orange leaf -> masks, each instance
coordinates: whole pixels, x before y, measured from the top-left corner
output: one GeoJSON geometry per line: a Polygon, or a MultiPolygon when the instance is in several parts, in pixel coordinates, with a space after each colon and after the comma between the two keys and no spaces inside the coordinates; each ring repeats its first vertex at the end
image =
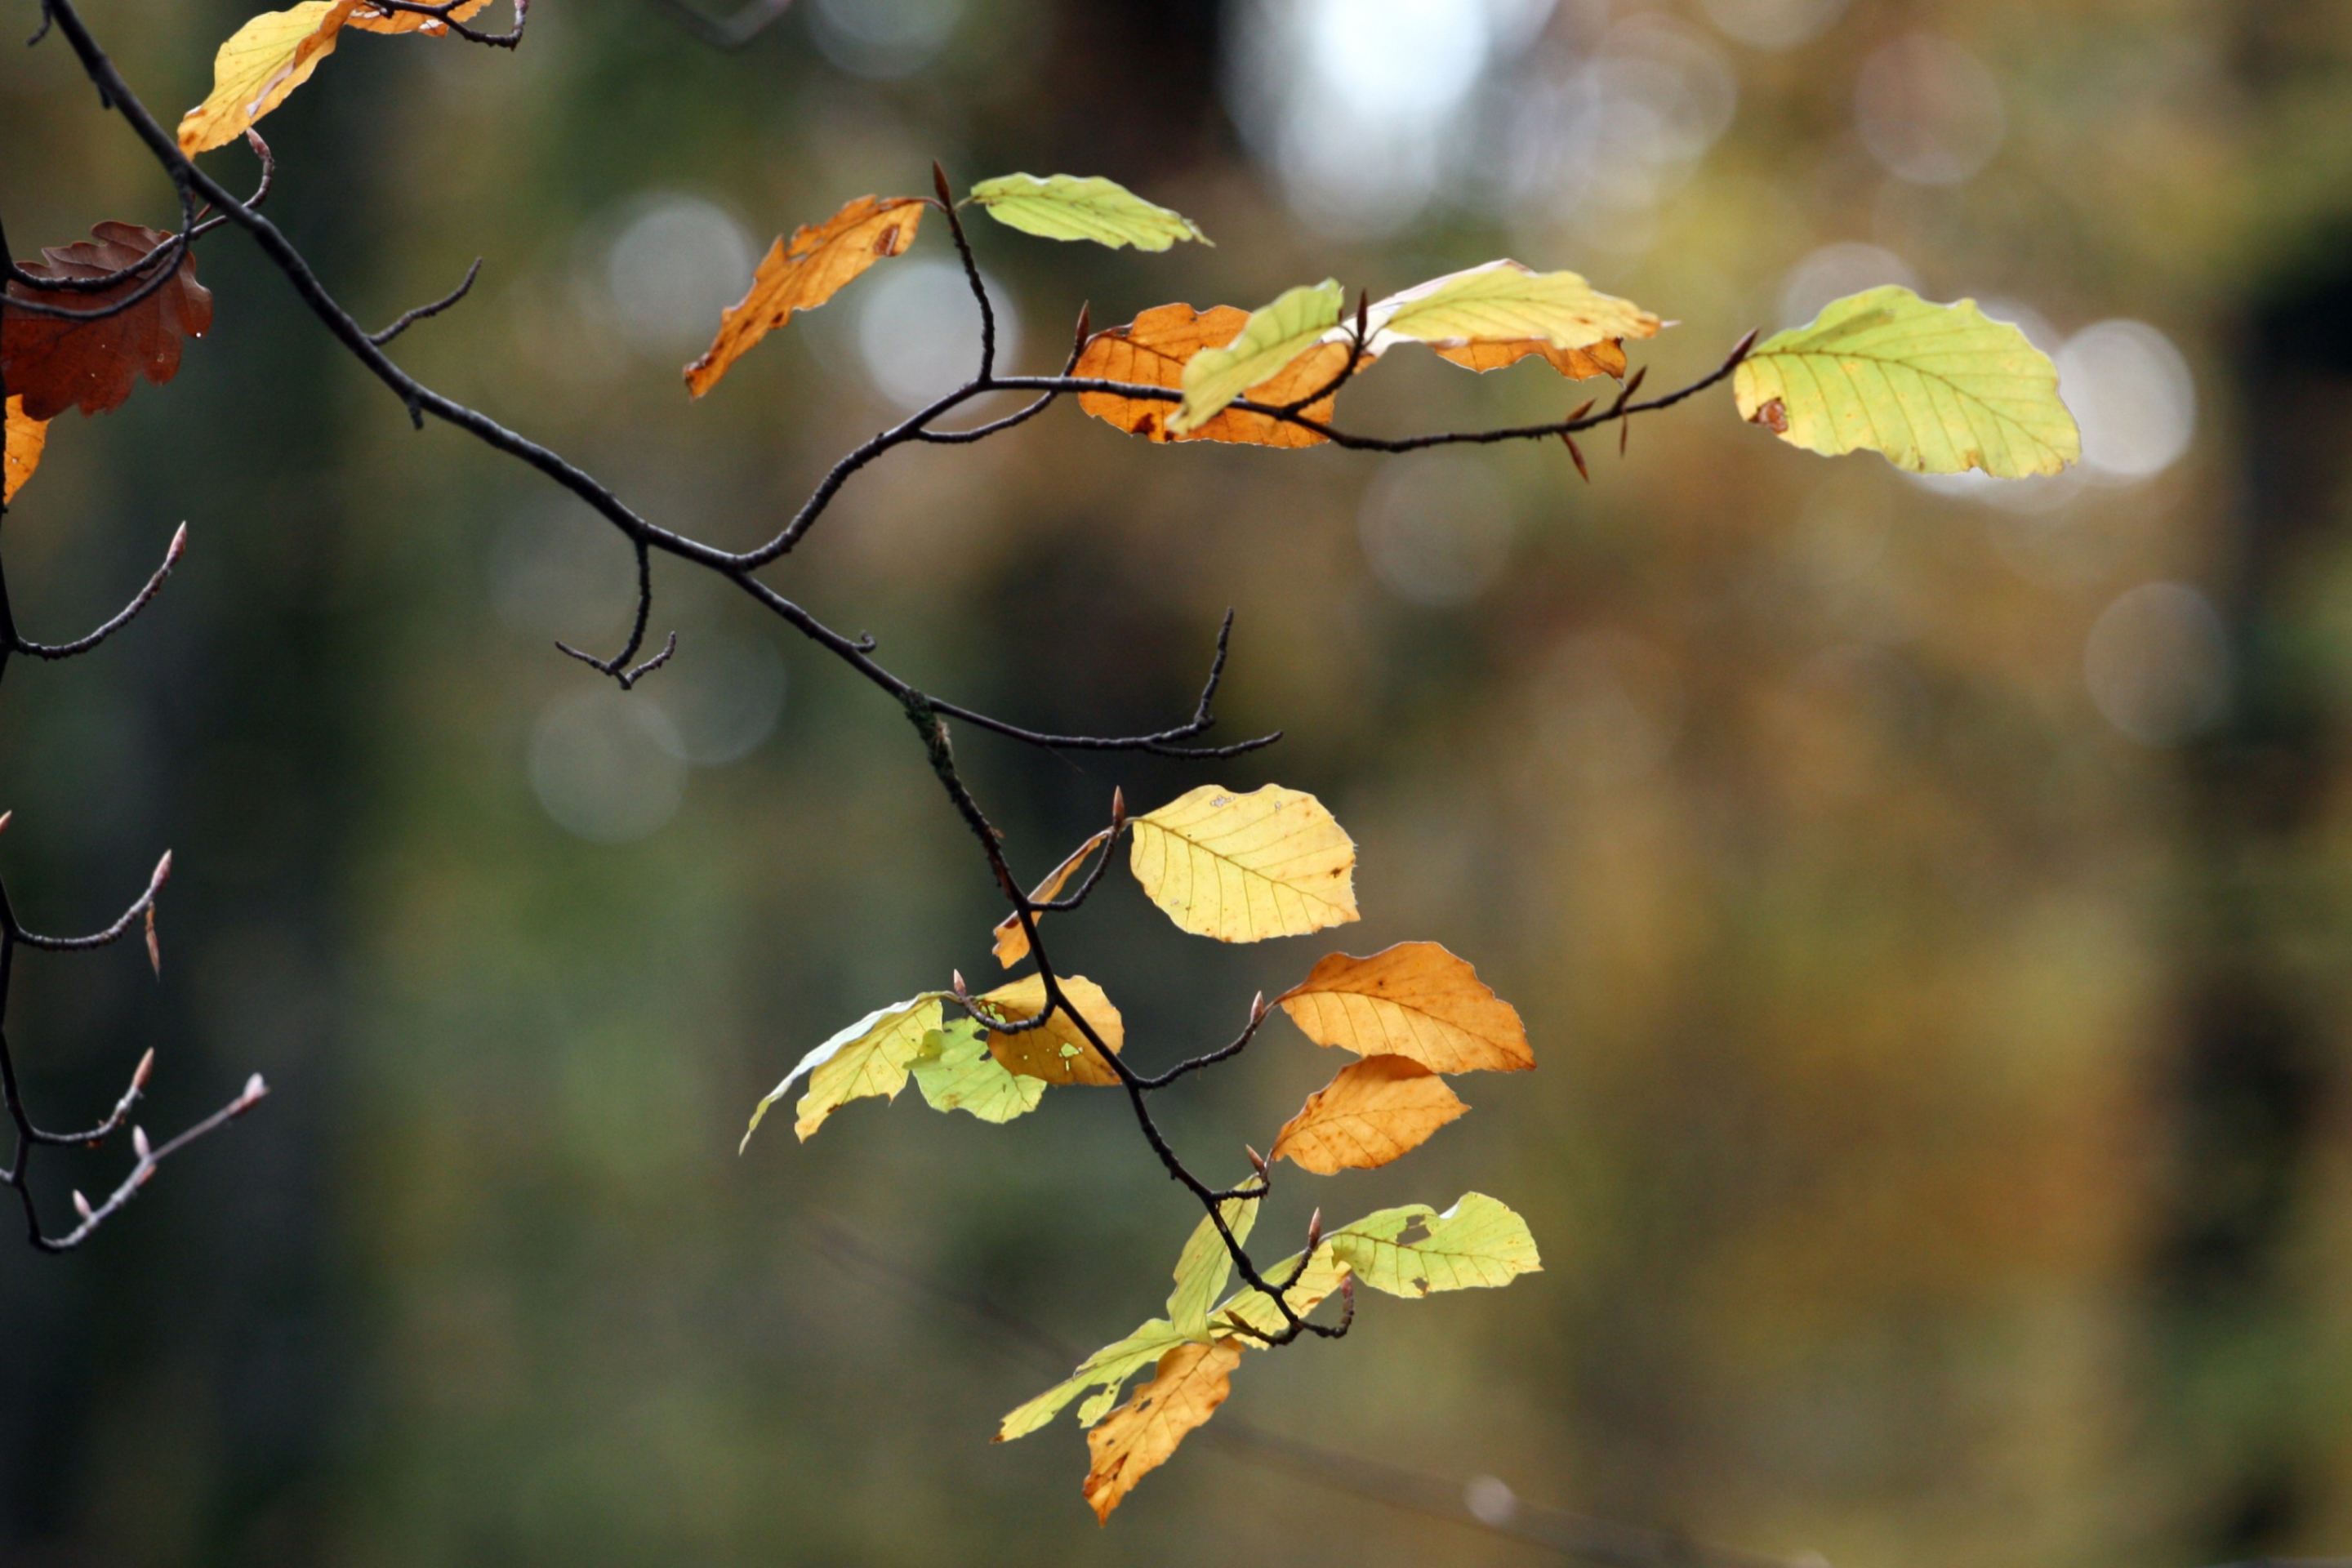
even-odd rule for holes
{"type": "Polygon", "coordinates": [[[1443,1126],[1469,1110],[1441,1077],[1419,1062],[1399,1055],[1379,1055],[1349,1065],[1326,1088],[1310,1096],[1299,1112],[1280,1130],[1270,1157],[1289,1159],[1313,1173],[1332,1174],[1342,1169],[1377,1169],[1421,1144],[1443,1126]]]}
{"type": "MultiPolygon", "coordinates": [[[[1042,1079],[1050,1083],[1108,1086],[1121,1082],[1115,1069],[1101,1059],[1066,1009],[1057,1009],[1052,1020],[1038,1028],[1012,1034],[991,1031],[989,1046],[998,1063],[1013,1073],[1042,1079]]],[[[1114,1054],[1124,1047],[1123,1020],[1100,987],[1081,976],[1060,976],[1057,983],[1068,1002],[1076,1006],[1114,1054]]],[[[1043,977],[1034,974],[991,992],[977,999],[1005,1021],[1017,1022],[1034,1016],[1045,1008],[1045,994],[1043,977]]]]}
{"type": "Polygon", "coordinates": [[[1540,339],[1494,342],[1472,342],[1452,347],[1436,346],[1433,351],[1451,363],[1482,373],[1509,365],[1528,355],[1540,355],[1563,375],[1576,380],[1605,375],[1622,378],[1628,365],[1621,339],[1607,339],[1582,348],[1559,350],[1540,339]]]}
{"type": "Polygon", "coordinates": [[[25,416],[22,396],[10,395],[5,405],[5,462],[0,462],[5,470],[5,479],[0,479],[0,505],[11,501],[39,464],[47,438],[47,424],[25,416]]]}
{"type": "MultiPolygon", "coordinates": [[[[1057,898],[1086,858],[1107,842],[1110,833],[1106,829],[1091,837],[1051,872],[1029,895],[1032,903],[1044,902],[1057,898]]],[[[1017,912],[1005,917],[994,929],[993,952],[1003,967],[1010,969],[1026,956],[1030,950],[1029,939],[1017,912]]],[[[1032,918],[1043,920],[1042,911],[1032,918]]]]}
{"type": "Polygon", "coordinates": [[[880,199],[868,195],[851,202],[818,227],[799,226],[788,241],[780,237],[764,258],[744,299],[723,312],[721,325],[709,348],[683,373],[693,396],[700,397],[719,381],[732,363],[772,331],[785,324],[795,311],[816,309],[877,261],[902,253],[915,238],[926,205],[920,198],[898,197],[880,199]]]}
{"type": "Polygon", "coordinates": [[[1159,1361],[1155,1377],[1127,1404],[1089,1431],[1087,1439],[1093,1464],[1084,1484],[1084,1495],[1103,1523],[1144,1475],[1170,1458],[1186,1436],[1208,1421],[1230,1394],[1230,1377],[1242,1357],[1241,1346],[1230,1338],[1212,1344],[1185,1343],[1170,1351],[1159,1361]]]}
{"type": "MultiPolygon", "coordinates": [[[[1185,363],[1202,349],[1227,346],[1248,321],[1247,311],[1223,305],[1197,314],[1190,305],[1177,303],[1145,310],[1129,325],[1103,331],[1090,342],[1072,373],[1078,376],[1181,389],[1185,363]]],[[[1324,443],[1326,437],[1294,425],[1229,407],[1188,434],[1170,435],[1165,424],[1178,404],[1087,392],[1078,397],[1082,410],[1123,430],[1159,442],[1201,440],[1297,448],[1324,443]]],[[[1285,405],[1329,382],[1347,363],[1347,345],[1322,342],[1290,363],[1278,375],[1248,390],[1249,400],[1274,405],[1285,405]]],[[[1337,394],[1300,410],[1306,417],[1328,423],[1337,394]]]]}
{"type": "MultiPolygon", "coordinates": [[[[171,380],[179,367],[184,337],[200,337],[212,324],[211,293],[195,281],[194,257],[184,254],[173,277],[126,310],[93,321],[71,321],[0,310],[0,374],[13,396],[22,395],[24,416],[43,422],[77,405],[87,414],[111,410],[127,399],[140,373],[159,385],[171,380]]],[[[137,225],[110,222],[94,226],[94,240],[44,249],[45,261],[19,264],[24,271],[41,280],[97,278],[131,267],[173,237],[137,225]]],[[[135,277],[95,293],[45,294],[11,283],[7,296],[10,300],[37,300],[78,310],[90,310],[124,299],[144,287],[149,279],[135,277]]]]}
{"type": "Polygon", "coordinates": [[[1398,1055],[1441,1073],[1484,1069],[1525,1071],[1536,1064],[1517,1012],[1477,979],[1474,966],[1435,943],[1411,941],[1366,958],[1334,953],[1319,961],[1306,980],[1276,1001],[1315,1043],[1349,1049],[1361,1056],[1398,1055]]]}
{"type": "MultiPolygon", "coordinates": [[[[404,34],[419,31],[428,36],[438,36],[447,31],[443,20],[415,13],[381,11],[362,4],[351,16],[347,24],[350,27],[382,34],[404,34]]],[[[463,23],[488,7],[490,0],[465,0],[449,13],[449,19],[463,23]]]]}

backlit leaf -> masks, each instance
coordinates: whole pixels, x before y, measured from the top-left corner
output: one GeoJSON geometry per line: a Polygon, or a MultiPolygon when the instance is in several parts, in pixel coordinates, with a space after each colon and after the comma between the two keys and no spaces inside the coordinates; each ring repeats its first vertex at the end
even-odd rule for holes
{"type": "Polygon", "coordinates": [[[1040,1079],[1009,1073],[992,1055],[979,1023],[963,1017],[928,1033],[908,1067],[927,1103],[941,1112],[962,1110],[987,1122],[1003,1123],[1035,1109],[1048,1086],[1040,1079]]]}
{"type": "Polygon", "coordinates": [[[1978,468],[1999,479],[2053,474],[2080,457],[2080,432],[2058,395],[2055,366],[2015,326],[1987,319],[1970,299],[1947,306],[1922,300],[1908,289],[1887,285],[1832,302],[1809,325],[1778,333],[1755,346],[1735,373],[1734,386],[1740,415],[1794,445],[1830,456],[1872,448],[1910,472],[1954,473],[1978,468]]]}
{"type": "MultiPolygon", "coordinates": [[[[1280,1335],[1288,1327],[1272,1295],[1252,1288],[1239,1291],[1217,1306],[1210,1314],[1212,1333],[1218,1338],[1233,1337],[1246,1347],[1261,1348],[1265,1339],[1280,1335]],[[1243,1327],[1255,1333],[1242,1332],[1243,1327]]],[[[1297,1279],[1280,1293],[1295,1313],[1303,1319],[1340,1287],[1349,1273],[1349,1266],[1336,1257],[1327,1237],[1297,1279]]],[[[1280,1287],[1300,1262],[1300,1255],[1295,1254],[1278,1263],[1260,1268],[1260,1276],[1271,1286],[1280,1287]]]]}
{"type": "MultiPolygon", "coordinates": [[[[382,34],[421,33],[427,36],[440,36],[447,31],[446,23],[436,17],[410,12],[383,11],[363,3],[354,13],[346,25],[352,28],[382,34]]],[[[465,0],[449,13],[450,18],[462,23],[469,20],[488,6],[489,0],[465,0]]]]}
{"type": "Polygon", "coordinates": [[[1469,1193],[1442,1215],[1424,1204],[1377,1212],[1333,1234],[1328,1242],[1336,1257],[1367,1285],[1393,1295],[1415,1299],[1438,1291],[1506,1285],[1519,1275],[1541,1270],[1539,1253],[1523,1220],[1507,1206],[1485,1194],[1469,1193]]]}
{"type": "MultiPolygon", "coordinates": [[[[1088,856],[1107,843],[1110,836],[1108,828],[1091,837],[1059,865],[1029,894],[1030,900],[1036,904],[1056,899],[1088,856]]],[[[993,951],[1002,966],[1009,969],[1030,953],[1029,937],[1017,913],[1008,915],[993,929],[993,951]]],[[[1042,921],[1045,915],[1038,911],[1032,920],[1042,921]]]]}
{"type": "Polygon", "coordinates": [[[902,253],[914,240],[926,205],[920,199],[906,197],[880,199],[868,195],[851,202],[819,226],[799,226],[788,240],[780,237],[760,264],[744,300],[722,311],[721,325],[709,350],[685,369],[685,379],[693,395],[699,398],[719,381],[730,365],[771,331],[784,325],[795,311],[816,309],[877,261],[902,253]]]}
{"type": "Polygon", "coordinates": [[[1469,1109],[1433,1071],[1413,1060],[1399,1055],[1380,1055],[1349,1065],[1328,1086],[1310,1096],[1300,1111],[1278,1133],[1270,1158],[1289,1158],[1307,1171],[1328,1175],[1343,1169],[1369,1169],[1386,1164],[1417,1146],[1469,1109]]]}
{"type": "MultiPolygon", "coordinates": [[[[1073,370],[1076,376],[1180,389],[1187,363],[1202,351],[1232,343],[1250,319],[1245,312],[1225,305],[1199,312],[1181,302],[1147,310],[1128,325],[1094,335],[1073,370]]],[[[1124,430],[1160,442],[1204,440],[1293,449],[1324,443],[1327,437],[1301,426],[1228,406],[1181,435],[1169,428],[1177,404],[1097,392],[1079,395],[1081,410],[1124,430]]],[[[1284,406],[1329,383],[1347,363],[1347,347],[1324,342],[1291,361],[1269,379],[1245,389],[1250,401],[1284,406]]],[[[1304,417],[1328,423],[1337,394],[1300,409],[1304,417]]]]}
{"type": "Polygon", "coordinates": [[[1663,324],[1658,317],[1626,300],[1601,293],[1574,271],[1538,273],[1506,258],[1427,281],[1373,304],[1368,313],[1370,348],[1377,353],[1408,340],[1430,344],[1453,362],[1483,372],[1538,353],[1563,374],[1580,376],[1622,371],[1622,339],[1654,337],[1663,324]]]}
{"type": "Polygon", "coordinates": [[[1528,356],[1540,356],[1564,377],[1582,379],[1603,375],[1622,378],[1628,363],[1621,340],[1610,339],[1582,348],[1559,349],[1540,341],[1525,340],[1505,342],[1475,342],[1454,347],[1438,347],[1435,351],[1441,358],[1480,373],[1508,366],[1528,356]]]}
{"type": "Polygon", "coordinates": [[[341,29],[359,7],[359,0],[306,0],[289,9],[256,16],[245,24],[215,52],[214,89],[205,101],[184,115],[176,134],[183,153],[192,155],[235,141],[304,82],[335,47],[341,29]]]}
{"type": "Polygon", "coordinates": [[[1316,1044],[1344,1048],[1365,1057],[1397,1054],[1441,1074],[1476,1070],[1526,1070],[1536,1063],[1518,1014],[1477,979],[1475,968],[1437,943],[1415,942],[1398,944],[1367,958],[1334,953],[1319,961],[1305,981],[1276,1000],[1316,1044]]]}
{"type": "MultiPolygon", "coordinates": [[[[1209,1337],[1209,1309],[1223,1289],[1231,1270],[1231,1255],[1213,1222],[1204,1215],[1185,1245],[1173,1273],[1175,1288],[1167,1303],[1169,1320],[1179,1333],[1191,1340],[1206,1341],[1209,1337]]],[[[1219,1212],[1237,1242],[1245,1242],[1255,1222],[1260,1201],[1255,1198],[1235,1198],[1220,1204],[1219,1212]]]]}
{"type": "MultiPolygon", "coordinates": [[[[1039,1028],[1009,1034],[992,1031],[988,1042],[996,1060],[1012,1072],[1056,1084],[1107,1086],[1121,1082],[1118,1073],[1096,1052],[1066,1009],[1056,1009],[1054,1016],[1039,1028]]],[[[1123,1019],[1099,986],[1081,976],[1060,976],[1057,981],[1064,994],[1114,1054],[1124,1047],[1123,1019]]],[[[1035,1017],[1046,1005],[1044,977],[1032,974],[977,998],[1007,1023],[1035,1017]]]]}
{"type": "Polygon", "coordinates": [[[6,401],[5,410],[5,479],[0,479],[0,505],[12,500],[39,464],[46,442],[48,424],[25,416],[22,396],[11,395],[6,401]]]}
{"type": "Polygon", "coordinates": [[[1130,867],[1146,893],[1181,930],[1233,942],[1302,934],[1359,919],[1352,886],[1355,846],[1315,796],[1273,784],[1244,795],[1205,784],[1134,821],[1130,867]]]}
{"type": "Polygon", "coordinates": [[[970,195],[998,221],[1024,233],[1061,240],[1088,240],[1111,247],[1129,246],[1147,251],[1164,251],[1179,240],[1210,241],[1189,218],[1144,200],[1109,179],[1058,174],[1044,178],[1017,173],[975,184],[970,195]]]}
{"type": "MultiPolygon", "coordinates": [[[[0,310],[0,371],[13,399],[21,395],[24,416],[45,421],[76,405],[87,414],[109,411],[127,399],[141,374],[158,385],[172,380],[180,366],[184,338],[203,336],[212,322],[212,296],[196,279],[193,254],[185,254],[169,280],[125,310],[92,321],[76,321],[0,310]]],[[[44,261],[19,264],[24,271],[44,280],[103,277],[136,264],[173,237],[136,225],[108,221],[95,226],[92,239],[60,247],[44,247],[44,261]]],[[[135,277],[95,293],[40,295],[20,284],[8,285],[9,300],[38,299],[84,311],[129,298],[145,286],[145,277],[135,277]]]]}
{"type": "Polygon", "coordinates": [[[1092,1426],[1117,1401],[1127,1381],[1145,1366],[1155,1363],[1168,1351],[1187,1342],[1164,1320],[1150,1320],[1127,1337],[1096,1352],[1081,1363],[1072,1377],[1020,1405],[1004,1416],[994,1442],[1015,1440],[1045,1426],[1064,1407],[1089,1388],[1099,1391],[1078,1413],[1080,1424],[1092,1426]]]}
{"type": "Polygon", "coordinates": [[[809,1091],[797,1105],[796,1135],[804,1142],[835,1110],[853,1100],[868,1097],[894,1099],[906,1083],[909,1066],[929,1033],[940,1027],[944,993],[931,992],[875,1011],[810,1051],[756,1107],[738,1152],[744,1148],[769,1110],[803,1075],[810,1075],[809,1091]]]}
{"type": "Polygon", "coordinates": [[[1344,292],[1334,279],[1321,284],[1294,288],[1248,317],[1240,333],[1226,346],[1203,349],[1188,359],[1181,381],[1184,399],[1169,423],[1175,435],[1199,428],[1237,397],[1272,379],[1313,348],[1339,321],[1344,292]]]}
{"type": "Polygon", "coordinates": [[[1241,1359],[1241,1349],[1229,1342],[1180,1345],[1162,1355],[1152,1381],[1139,1390],[1132,1400],[1087,1434],[1093,1464],[1084,1484],[1085,1497],[1103,1523],[1145,1474],[1167,1460],[1188,1434],[1206,1422],[1229,1395],[1231,1373],[1241,1359]]]}

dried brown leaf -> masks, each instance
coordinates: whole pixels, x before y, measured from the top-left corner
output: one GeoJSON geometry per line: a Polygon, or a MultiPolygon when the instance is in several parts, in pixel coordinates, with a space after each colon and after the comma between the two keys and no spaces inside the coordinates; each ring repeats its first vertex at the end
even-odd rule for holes
{"type": "Polygon", "coordinates": [[[1364,1056],[1404,1056],[1436,1072],[1530,1069],[1536,1063],[1518,1014],[1477,979],[1475,968],[1437,943],[1410,941],[1365,958],[1333,953],[1318,962],[1306,981],[1276,1000],[1297,1025],[1318,1045],[1340,1047],[1364,1056]]]}
{"type": "Polygon", "coordinates": [[[1230,1394],[1230,1376],[1242,1359],[1241,1347],[1230,1338],[1212,1344],[1186,1343],[1169,1351],[1160,1360],[1154,1379],[1087,1434],[1092,1466],[1084,1484],[1084,1496],[1103,1523],[1144,1475],[1170,1458],[1186,1436],[1206,1423],[1230,1394]]]}
{"type": "MultiPolygon", "coordinates": [[[[1078,376],[1181,389],[1185,363],[1200,351],[1228,345],[1247,323],[1249,312],[1224,305],[1198,313],[1188,304],[1177,303],[1145,310],[1128,325],[1100,332],[1089,342],[1072,374],[1078,376]]],[[[1204,440],[1293,449],[1322,444],[1327,438],[1297,426],[1228,407],[1192,432],[1173,436],[1165,428],[1178,404],[1087,392],[1078,397],[1082,410],[1119,428],[1158,442],[1204,440]]],[[[1248,390],[1250,401],[1283,406],[1328,383],[1347,364],[1348,348],[1342,343],[1323,343],[1291,362],[1280,374],[1248,390]]],[[[1328,423],[1337,394],[1299,410],[1305,417],[1328,423]]]]}
{"type": "Polygon", "coordinates": [[[1309,1097],[1299,1113],[1282,1128],[1273,1149],[1273,1158],[1287,1157],[1305,1170],[1319,1174],[1382,1166],[1416,1147],[1469,1109],[1439,1076],[1419,1062],[1401,1055],[1379,1055],[1349,1065],[1327,1087],[1309,1097]]]}
{"type": "MultiPolygon", "coordinates": [[[[92,321],[60,320],[12,310],[0,311],[0,374],[26,418],[45,421],[77,405],[87,414],[109,411],[127,399],[139,374],[159,385],[171,380],[179,368],[184,337],[201,337],[212,324],[212,295],[195,280],[194,258],[184,254],[173,278],[126,310],[92,321]]],[[[44,249],[44,261],[19,264],[26,273],[44,280],[100,278],[134,265],[173,237],[132,224],[108,222],[94,226],[93,240],[44,249]]],[[[79,310],[91,310],[122,300],[143,288],[148,279],[136,276],[109,289],[87,293],[43,294],[14,283],[7,289],[9,300],[35,300],[79,310]]]]}
{"type": "MultiPolygon", "coordinates": [[[[1117,1073],[1093,1047],[1066,1009],[1057,1009],[1053,1018],[1041,1027],[1012,1034],[992,1031],[988,1040],[992,1056],[1009,1071],[1058,1084],[1108,1086],[1121,1082],[1117,1073]]],[[[1124,1047],[1123,1020],[1102,989],[1086,978],[1073,975],[1057,977],[1062,992],[1114,1054],[1124,1047]]],[[[1046,1005],[1044,977],[1033,974],[976,998],[1007,1022],[1018,1022],[1035,1016],[1046,1005]]]]}
{"type": "Polygon", "coordinates": [[[761,263],[745,298],[723,312],[721,325],[709,348],[684,371],[692,395],[699,398],[719,381],[732,363],[770,331],[785,324],[795,311],[815,309],[879,260],[901,254],[914,240],[927,204],[919,198],[867,196],[851,202],[820,226],[797,227],[788,241],[780,236],[761,263]]]}

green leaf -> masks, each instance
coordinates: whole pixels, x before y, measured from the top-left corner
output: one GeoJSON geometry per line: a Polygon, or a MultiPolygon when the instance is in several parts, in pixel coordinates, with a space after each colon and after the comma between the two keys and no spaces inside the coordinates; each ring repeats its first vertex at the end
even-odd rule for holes
{"type": "Polygon", "coordinates": [[[1113,248],[1127,246],[1155,252],[1167,250],[1175,242],[1186,239],[1213,244],[1191,219],[1142,199],[1109,179],[1057,174],[1042,179],[1024,173],[992,179],[974,185],[970,195],[1000,222],[1023,232],[1056,240],[1089,240],[1113,248]]]}
{"type": "Polygon", "coordinates": [[[1319,285],[1296,287],[1250,315],[1239,334],[1225,347],[1202,350],[1186,362],[1181,381],[1184,400],[1166,428],[1180,435],[1200,426],[1249,389],[1275,377],[1298,356],[1309,351],[1339,320],[1345,293],[1336,280],[1328,279],[1319,285]]]}
{"type": "MultiPolygon", "coordinates": [[[[1251,1346],[1262,1345],[1263,1338],[1279,1336],[1288,1325],[1271,1294],[1249,1288],[1230,1297],[1210,1314],[1213,1337],[1223,1338],[1237,1335],[1236,1322],[1256,1332],[1239,1335],[1251,1346]]],[[[1303,1318],[1339,1288],[1350,1271],[1347,1265],[1337,1258],[1328,1238],[1316,1251],[1312,1260],[1283,1294],[1294,1312],[1303,1318]]],[[[1270,1284],[1280,1284],[1300,1263],[1300,1254],[1294,1254],[1278,1263],[1260,1268],[1261,1277],[1270,1284]]]]}
{"type": "Polygon", "coordinates": [[[797,1106],[796,1134],[803,1142],[840,1106],[855,1099],[877,1096],[893,1100],[906,1083],[909,1064],[929,1033],[940,1026],[944,992],[930,992],[877,1010],[810,1051],[756,1107],[738,1152],[741,1152],[771,1107],[804,1074],[810,1076],[810,1089],[797,1106]]]}
{"type": "Polygon", "coordinates": [[[1436,1291],[1505,1285],[1519,1275],[1541,1269],[1537,1247],[1524,1221],[1507,1206],[1484,1194],[1470,1193],[1442,1215],[1424,1204],[1377,1212],[1334,1233],[1328,1241],[1335,1257],[1368,1286],[1402,1297],[1419,1298],[1436,1291]]]}
{"type": "Polygon", "coordinates": [[[1015,1440],[1045,1426],[1068,1402],[1091,1386],[1099,1391],[1082,1406],[1077,1415],[1082,1426],[1091,1426],[1116,1404],[1126,1383],[1141,1368],[1154,1364],[1167,1352],[1186,1342],[1166,1320],[1147,1321],[1127,1338],[1093,1352],[1069,1379],[1015,1408],[1003,1418],[994,1442],[1015,1440]]]}
{"type": "Polygon", "coordinates": [[[1578,273],[1564,271],[1539,274],[1513,260],[1504,259],[1435,279],[1375,303],[1367,314],[1375,353],[1397,338],[1445,345],[1540,340],[1559,349],[1585,348],[1607,340],[1653,336],[1661,324],[1657,317],[1627,300],[1599,293],[1578,273]]]}
{"type": "MultiPolygon", "coordinates": [[[[1231,1271],[1231,1256],[1214,1224],[1205,1215],[1185,1244],[1173,1273],[1176,1289],[1167,1301],[1168,1315],[1176,1331],[1189,1340],[1203,1342],[1210,1341],[1209,1309],[1224,1287],[1231,1271]]],[[[1220,1204],[1219,1212],[1237,1242],[1245,1242],[1255,1223],[1261,1202],[1255,1198],[1235,1198],[1220,1204]]]]}
{"type": "Polygon", "coordinates": [[[1740,414],[1794,445],[1832,457],[1863,448],[1880,451],[1899,468],[1923,473],[1956,473],[1977,468],[1999,479],[2053,474],[2080,457],[2080,432],[2058,395],[2055,366],[2015,326],[1986,319],[1971,299],[1948,306],[1924,301],[1905,287],[1885,286],[1832,302],[1810,325],[1779,333],[1757,345],[1736,371],[1734,385],[1740,414]]]}
{"type": "Polygon", "coordinates": [[[962,1017],[927,1034],[909,1068],[926,1102],[942,1113],[961,1109],[985,1121],[1001,1124],[1035,1109],[1048,1086],[1044,1079],[1013,1074],[997,1062],[989,1050],[983,1027],[975,1020],[962,1017]]]}

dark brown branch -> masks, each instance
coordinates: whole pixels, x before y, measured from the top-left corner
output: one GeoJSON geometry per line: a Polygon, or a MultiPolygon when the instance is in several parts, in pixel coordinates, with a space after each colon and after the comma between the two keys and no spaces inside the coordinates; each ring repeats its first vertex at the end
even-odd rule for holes
{"type": "Polygon", "coordinates": [[[58,645],[41,644],[11,633],[15,650],[43,659],[59,660],[75,657],[96,648],[131,623],[157,596],[185,550],[188,526],[184,521],[174,533],[163,562],[141,591],[121,612],[92,632],[73,642],[58,645]]]}
{"type": "Polygon", "coordinates": [[[370,342],[379,347],[387,344],[417,321],[433,317],[451,308],[467,297],[476,281],[483,264],[481,258],[476,258],[460,285],[449,294],[431,303],[412,309],[382,331],[368,335],[370,342]]]}
{"type": "Polygon", "coordinates": [[[6,913],[5,933],[8,939],[37,950],[51,952],[86,952],[108,946],[121,940],[153,905],[171,875],[173,857],[167,850],[158,862],[144,891],[113,923],[99,932],[79,937],[55,937],[32,932],[16,924],[13,913],[6,913]]]}

